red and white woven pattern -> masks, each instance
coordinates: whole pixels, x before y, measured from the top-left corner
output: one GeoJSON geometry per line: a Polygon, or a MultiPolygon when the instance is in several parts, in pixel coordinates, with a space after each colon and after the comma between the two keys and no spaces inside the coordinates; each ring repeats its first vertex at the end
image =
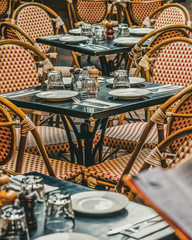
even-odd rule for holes
{"type": "Polygon", "coordinates": [[[190,154],[192,158],[192,142],[191,138],[183,144],[177,152],[173,160],[173,164],[177,163],[183,160],[184,158],[189,156],[190,154]]]}
{"type": "MultiPolygon", "coordinates": [[[[50,159],[51,165],[55,173],[57,178],[63,179],[68,181],[73,179],[77,177],[78,175],[82,174],[85,167],[80,165],[70,163],[54,159],[50,159]]],[[[24,157],[22,164],[21,173],[22,174],[34,171],[44,174],[48,175],[48,172],[41,156],[26,153],[25,152],[24,157]]],[[[3,167],[4,169],[15,170],[16,164],[17,151],[14,156],[11,161],[10,161],[5,165],[3,167]]]]}
{"type": "MultiPolygon", "coordinates": [[[[56,66],[53,68],[57,71],[61,71],[62,72],[62,76],[65,77],[69,77],[70,75],[70,70],[73,68],[71,67],[57,66],[56,66]]],[[[43,76],[43,68],[38,68],[38,75],[41,79],[43,76]]]]}
{"type": "MultiPolygon", "coordinates": [[[[43,9],[37,6],[27,6],[22,9],[19,13],[17,17],[17,21],[16,22],[18,26],[22,28],[35,42],[37,38],[41,37],[54,35],[54,30],[51,18],[49,16],[43,9]]],[[[51,47],[52,46],[47,45],[39,44],[39,45],[45,54],[51,47]]],[[[24,39],[22,40],[26,42],[26,39],[22,38],[24,39]]]]}
{"type": "MultiPolygon", "coordinates": [[[[38,126],[37,129],[44,144],[45,145],[51,145],[64,143],[68,142],[66,132],[64,129],[48,126],[38,126]]],[[[29,132],[27,136],[26,147],[31,147],[36,146],[36,143],[34,138],[31,132],[29,132]]],[[[18,146],[20,138],[20,128],[16,128],[17,138],[17,146],[18,146]]],[[[74,141],[76,141],[76,138],[74,133],[72,132],[71,134],[73,142],[74,141]]]]}
{"type": "Polygon", "coordinates": [[[27,88],[38,85],[39,84],[38,79],[36,66],[33,58],[28,51],[27,51],[21,47],[15,45],[9,44],[11,45],[4,45],[0,46],[0,80],[1,86],[0,93],[4,93],[18,90],[27,88]]]}
{"type": "Polygon", "coordinates": [[[87,23],[98,23],[102,21],[104,19],[107,12],[107,5],[105,1],[95,1],[81,0],[77,0],[77,4],[76,9],[77,7],[77,12],[81,20],[87,23]]]}
{"type": "MultiPolygon", "coordinates": [[[[147,16],[148,16],[155,10],[161,6],[162,6],[162,2],[155,2],[155,1],[151,3],[141,4],[131,3],[130,1],[129,5],[130,4],[132,10],[132,14],[134,19],[138,24],[142,24],[142,23],[147,16]]],[[[134,2],[144,2],[149,0],[136,0],[136,1],[134,0],[134,2]]]]}
{"type": "Polygon", "coordinates": [[[8,10],[9,6],[9,0],[1,0],[0,3],[0,16],[5,14],[8,10]]]}
{"type": "MultiPolygon", "coordinates": [[[[109,182],[116,184],[119,181],[123,171],[130,158],[130,154],[117,158],[105,162],[86,168],[84,172],[86,178],[87,176],[87,182],[89,182],[89,177],[96,178],[97,180],[101,180],[109,182]]],[[[130,175],[137,175],[141,168],[146,158],[150,152],[152,150],[148,149],[143,149],[139,154],[134,163],[129,174],[130,175]]]]}
{"type": "Polygon", "coordinates": [[[191,76],[192,68],[192,46],[186,43],[182,42],[178,42],[170,44],[165,48],[165,49],[161,51],[156,61],[155,62],[153,73],[153,77],[152,81],[157,83],[164,84],[168,84],[166,83],[177,85],[186,86],[184,87],[191,85],[192,81],[192,74],[191,76]]]}
{"type": "MultiPolygon", "coordinates": [[[[106,131],[104,139],[104,145],[111,147],[118,148],[130,151],[131,152],[140,138],[147,124],[147,122],[140,122],[136,123],[132,123],[118,126],[110,127],[112,128],[107,128],[106,131]]],[[[151,148],[158,144],[158,136],[157,129],[156,125],[154,125],[146,139],[144,147],[151,148]]],[[[166,137],[166,124],[164,127],[164,134],[166,137]]],[[[99,136],[101,133],[100,129],[97,133],[99,136]]]]}
{"type": "Polygon", "coordinates": [[[168,7],[161,13],[157,19],[157,20],[154,26],[156,30],[162,27],[167,25],[178,24],[186,24],[186,21],[185,16],[182,10],[176,7],[168,7]]]}

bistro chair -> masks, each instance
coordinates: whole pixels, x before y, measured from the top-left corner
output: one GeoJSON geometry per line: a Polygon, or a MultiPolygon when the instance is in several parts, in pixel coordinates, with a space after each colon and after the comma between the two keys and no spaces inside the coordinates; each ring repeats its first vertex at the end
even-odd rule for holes
{"type": "Polygon", "coordinates": [[[102,22],[106,17],[108,12],[108,2],[104,0],[97,1],[91,0],[74,0],[74,2],[71,0],[69,1],[68,2],[68,9],[70,21],[72,26],[79,27],[84,23],[88,23],[93,24],[102,22]],[[73,20],[72,17],[72,13],[73,15],[73,20]]]}
{"type": "MultiPolygon", "coordinates": [[[[192,143],[191,134],[192,128],[190,125],[189,127],[176,131],[163,141],[157,145],[157,146],[149,155],[143,165],[141,171],[148,169],[151,165],[152,162],[155,167],[171,168],[178,167],[176,166],[180,165],[190,159],[191,159],[192,153],[192,143]],[[171,161],[171,165],[170,163],[170,159],[168,159],[166,149],[176,141],[180,141],[181,138],[183,143],[183,136],[187,136],[186,135],[190,136],[177,151],[171,161]],[[169,164],[165,165],[167,161],[169,164]]],[[[130,200],[134,202],[136,195],[134,192],[134,186],[129,182],[131,184],[128,184],[130,188],[129,197],[130,200]]],[[[131,177],[128,175],[124,175],[123,177],[123,181],[127,182],[127,178],[131,177]]]]}
{"type": "MultiPolygon", "coordinates": [[[[163,104],[160,107],[154,114],[143,129],[143,132],[138,133],[138,135],[133,144],[135,144],[132,154],[128,154],[117,158],[100,163],[90,167],[86,168],[84,174],[85,179],[89,187],[94,188],[98,185],[103,186],[112,187],[114,188],[117,184],[116,190],[120,193],[123,186],[122,177],[125,174],[134,175],[138,174],[144,163],[153,152],[151,149],[149,149],[146,143],[148,139],[152,139],[151,133],[155,133],[154,128],[156,128],[157,144],[162,142],[165,136],[170,139],[170,135],[178,131],[182,132],[182,129],[186,127],[192,126],[191,102],[192,98],[192,87],[190,86],[183,90],[173,96],[163,104]],[[172,112],[167,111],[174,103],[180,101],[175,107],[172,112]],[[168,121],[166,135],[165,133],[165,122],[168,121]]],[[[178,139],[172,141],[169,147],[169,152],[174,154],[187,139],[192,136],[190,131],[178,139]]],[[[130,151],[130,144],[126,142],[124,144],[124,150],[127,146],[127,151],[130,151]]],[[[154,150],[156,153],[158,156],[158,151],[154,150]]],[[[135,130],[132,126],[133,132],[135,130]]]]}
{"type": "Polygon", "coordinates": [[[132,0],[130,1],[129,1],[128,5],[122,7],[122,9],[125,13],[129,26],[131,26],[136,23],[138,25],[142,25],[143,22],[147,16],[148,16],[154,11],[165,4],[163,3],[166,3],[166,0],[149,0],[151,1],[145,0],[132,0]]]}
{"type": "Polygon", "coordinates": [[[81,183],[82,179],[82,175],[84,168],[83,166],[70,163],[64,161],[60,161],[55,159],[49,159],[46,151],[37,129],[33,123],[25,114],[25,113],[12,103],[0,95],[0,139],[1,137],[0,146],[1,152],[0,163],[7,172],[12,174],[12,172],[23,174],[29,172],[36,171],[44,174],[48,174],[52,176],[77,183],[81,183]],[[26,140],[28,132],[31,132],[35,140],[39,150],[40,155],[29,154],[24,152],[26,140]],[[17,152],[16,147],[16,136],[15,125],[21,125],[21,134],[19,146],[17,152]],[[7,108],[12,111],[21,119],[13,122],[7,110],[7,108]]]}
{"type": "MultiPolygon", "coordinates": [[[[50,61],[43,53],[33,46],[18,40],[0,40],[1,65],[0,69],[1,81],[1,94],[15,91],[20,90],[39,85],[39,83],[36,64],[30,52],[33,52],[42,59],[42,64],[44,64],[44,74],[46,78],[46,73],[49,69],[54,70],[53,66],[50,61]]],[[[61,152],[69,152],[70,147],[66,137],[66,133],[64,129],[54,127],[44,126],[38,126],[37,128],[39,132],[44,143],[46,149],[49,155],[53,155],[61,152]]],[[[38,154],[38,147],[29,132],[26,144],[26,152],[38,154]]],[[[20,132],[20,128],[17,128],[18,139],[19,140],[19,136],[20,132]]],[[[72,137],[74,142],[76,143],[76,139],[72,137]]],[[[18,140],[17,143],[19,144],[18,140]]]]}
{"type": "MultiPolygon", "coordinates": [[[[191,85],[192,79],[191,73],[192,67],[190,64],[192,60],[192,40],[187,38],[178,37],[164,40],[155,46],[147,52],[142,59],[139,64],[143,66],[146,77],[146,81],[158,83],[163,84],[173,84],[182,86],[186,87],[191,85]],[[158,57],[156,58],[151,58],[151,55],[159,49],[162,49],[158,57]],[[152,63],[153,68],[152,72],[150,67],[152,63]],[[156,62],[152,62],[153,59],[156,62]]],[[[129,123],[127,124],[114,126],[106,129],[104,140],[104,146],[117,149],[122,149],[127,151],[132,152],[147,124],[147,122],[138,122],[136,123],[129,123]]],[[[158,137],[156,129],[152,129],[145,142],[145,147],[149,148],[153,148],[158,142],[158,137]]],[[[96,137],[97,142],[100,138],[100,131],[98,131],[96,137]]],[[[164,127],[164,132],[166,132],[166,124],[164,127]]]]}
{"type": "Polygon", "coordinates": [[[166,4],[161,7],[160,7],[153,12],[149,15],[146,18],[143,22],[142,27],[146,26],[147,27],[153,27],[156,29],[166,25],[178,24],[182,24],[186,25],[191,26],[190,15],[188,11],[183,5],[175,3],[169,3],[171,4],[166,4]],[[159,15],[158,16],[158,17],[155,16],[159,15]],[[155,17],[155,19],[152,18],[155,17]]]}
{"type": "Polygon", "coordinates": [[[0,22],[4,21],[7,17],[9,19],[11,15],[11,0],[1,0],[0,3],[0,22]]]}
{"type": "MultiPolygon", "coordinates": [[[[18,33],[18,31],[13,25],[8,27],[9,31],[4,35],[8,38],[16,38],[22,41],[27,42],[25,34],[33,41],[38,48],[50,58],[52,58],[52,62],[55,67],[57,55],[57,48],[55,47],[53,48],[53,52],[50,52],[51,46],[43,44],[37,44],[36,41],[37,38],[42,37],[51,36],[59,33],[60,29],[63,33],[67,33],[66,27],[62,19],[53,10],[46,6],[42,4],[32,2],[30,3],[26,3],[19,6],[14,12],[11,21],[11,23],[15,24],[25,32],[24,36],[18,33]],[[10,30],[13,29],[13,33],[10,34],[10,30]]],[[[70,76],[70,72],[71,67],[60,66],[56,66],[54,70],[60,70],[64,76],[70,76]]],[[[79,67],[79,64],[76,55],[72,52],[71,52],[75,65],[79,67]]],[[[39,76],[42,77],[42,70],[43,69],[39,68],[39,76]]]]}

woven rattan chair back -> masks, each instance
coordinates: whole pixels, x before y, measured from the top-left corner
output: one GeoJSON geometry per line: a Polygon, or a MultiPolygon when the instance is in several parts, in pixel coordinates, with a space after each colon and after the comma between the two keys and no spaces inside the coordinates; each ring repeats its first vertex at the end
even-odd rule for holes
{"type": "MultiPolygon", "coordinates": [[[[176,24],[178,25],[171,25],[165,26],[161,28],[153,30],[152,32],[146,35],[140,40],[136,46],[132,48],[131,52],[129,54],[129,58],[127,64],[127,69],[129,70],[133,64],[133,63],[137,66],[143,55],[152,48],[167,39],[170,39],[176,37],[185,37],[189,38],[189,33],[191,33],[192,32],[192,28],[186,25],[180,24],[176,24]],[[143,43],[150,39],[151,38],[152,38],[148,46],[144,48],[143,46],[142,48],[143,43]]],[[[157,49],[156,51],[152,53],[151,58],[155,58],[156,59],[162,49],[157,49]]],[[[150,71],[153,71],[154,61],[150,62],[150,71]]],[[[138,75],[140,69],[137,69],[136,74],[138,75]]]]}
{"type": "Polygon", "coordinates": [[[1,86],[0,93],[5,93],[18,90],[25,89],[30,87],[39,85],[37,70],[36,64],[31,54],[28,50],[32,51],[44,61],[49,61],[46,56],[42,53],[36,48],[30,45],[20,41],[14,40],[2,40],[0,43],[1,64],[0,65],[0,80],[1,86]]]}
{"type": "MultiPolygon", "coordinates": [[[[192,126],[192,118],[188,118],[184,117],[186,115],[192,115],[192,93],[188,95],[183,97],[179,103],[178,102],[172,111],[172,112],[176,114],[176,116],[170,117],[170,118],[167,125],[167,136],[185,127],[187,127],[192,126]],[[183,115],[183,117],[177,116],[177,114],[181,114],[183,115]]],[[[184,142],[191,138],[192,138],[192,133],[188,133],[190,134],[187,134],[178,138],[169,145],[169,150],[174,153],[178,151],[178,150],[182,144],[184,142]]]]}
{"type": "Polygon", "coordinates": [[[162,6],[166,1],[164,0],[155,0],[151,1],[145,0],[134,0],[129,2],[129,10],[131,17],[136,24],[141,25],[146,17],[150,15],[155,10],[162,6]]]}
{"type": "Polygon", "coordinates": [[[9,0],[1,0],[0,3],[0,18],[4,17],[4,16],[8,15],[8,18],[9,16],[11,12],[10,13],[11,9],[11,1],[9,0]]]}
{"type": "MultiPolygon", "coordinates": [[[[24,31],[35,41],[39,37],[54,35],[54,29],[52,21],[50,17],[46,11],[42,8],[37,5],[30,4],[24,5],[26,6],[22,6],[22,5],[18,8],[13,16],[16,24],[24,31]]],[[[46,52],[50,50],[51,46],[41,44],[40,47],[42,48],[43,52],[46,52]]],[[[26,39],[21,36],[22,40],[26,42],[26,39]]]]}
{"type": "Polygon", "coordinates": [[[141,26],[147,25],[148,26],[153,23],[154,23],[154,27],[155,29],[159,28],[163,26],[177,24],[182,24],[186,25],[191,26],[190,15],[187,9],[183,6],[179,4],[175,3],[170,3],[172,4],[166,4],[161,7],[157,9],[148,16],[143,23],[145,23],[141,26]],[[154,17],[156,20],[157,21],[153,21],[154,17]],[[159,15],[157,18],[156,17],[158,15],[159,15]]]}
{"type": "Polygon", "coordinates": [[[177,38],[172,38],[164,41],[155,46],[150,50],[146,54],[140,61],[139,65],[143,67],[145,71],[147,81],[152,81],[156,83],[165,84],[172,84],[186,86],[184,87],[191,85],[192,81],[191,71],[192,69],[191,63],[192,57],[191,55],[192,51],[192,40],[188,38],[176,37],[177,38]],[[162,49],[156,60],[151,58],[152,54],[160,49],[162,49]],[[150,63],[155,60],[151,79],[150,75],[150,63]]]}
{"type": "Polygon", "coordinates": [[[0,165],[2,165],[6,164],[9,160],[11,160],[15,151],[16,147],[16,135],[15,128],[13,125],[1,126],[1,123],[10,123],[12,120],[8,112],[4,109],[2,105],[0,105],[0,153],[1,151],[0,158],[0,165]]]}
{"type": "Polygon", "coordinates": [[[105,18],[107,14],[108,10],[108,5],[107,1],[103,1],[85,0],[77,0],[74,2],[76,14],[80,21],[82,21],[86,23],[95,24],[93,23],[98,23],[102,22],[105,18]]]}

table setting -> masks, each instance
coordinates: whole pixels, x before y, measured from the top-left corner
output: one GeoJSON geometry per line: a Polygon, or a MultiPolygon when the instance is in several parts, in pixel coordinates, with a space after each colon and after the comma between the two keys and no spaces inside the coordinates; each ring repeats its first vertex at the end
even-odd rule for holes
{"type": "MultiPolygon", "coordinates": [[[[4,234],[3,239],[7,239],[5,235],[14,236],[19,240],[44,240],[55,239],[62,240],[66,239],[73,240],[78,239],[87,240],[124,239],[123,236],[127,239],[150,239],[151,236],[156,236],[152,239],[160,239],[166,236],[173,236],[173,230],[164,222],[160,216],[151,209],[147,207],[129,201],[127,197],[118,193],[107,191],[95,191],[82,186],[33,172],[25,175],[11,176],[10,181],[9,188],[14,190],[18,193],[18,198],[12,206],[3,206],[2,211],[3,215],[0,216],[0,221],[7,222],[8,212],[10,217],[18,212],[21,216],[25,210],[28,217],[25,222],[23,214],[19,221],[24,224],[17,225],[13,232],[6,233],[0,230],[0,234],[4,234]],[[34,214],[28,214],[30,205],[28,204],[29,198],[31,203],[32,196],[36,197],[33,202],[34,206],[33,211],[31,210],[34,214]],[[36,226],[34,223],[34,218],[36,221],[36,226]],[[12,215],[10,212],[12,209],[12,215]]],[[[5,230],[6,224],[3,228],[5,230]]],[[[2,224],[0,228],[2,230],[2,224]]]]}

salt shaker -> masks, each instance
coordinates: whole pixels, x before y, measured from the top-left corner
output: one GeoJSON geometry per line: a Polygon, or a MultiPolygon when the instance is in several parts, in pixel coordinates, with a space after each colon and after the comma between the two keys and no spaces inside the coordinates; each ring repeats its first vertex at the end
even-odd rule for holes
{"type": "Polygon", "coordinates": [[[89,68],[88,73],[90,78],[95,78],[96,83],[98,92],[99,90],[99,81],[98,83],[99,70],[94,67],[90,69],[89,68]]]}

